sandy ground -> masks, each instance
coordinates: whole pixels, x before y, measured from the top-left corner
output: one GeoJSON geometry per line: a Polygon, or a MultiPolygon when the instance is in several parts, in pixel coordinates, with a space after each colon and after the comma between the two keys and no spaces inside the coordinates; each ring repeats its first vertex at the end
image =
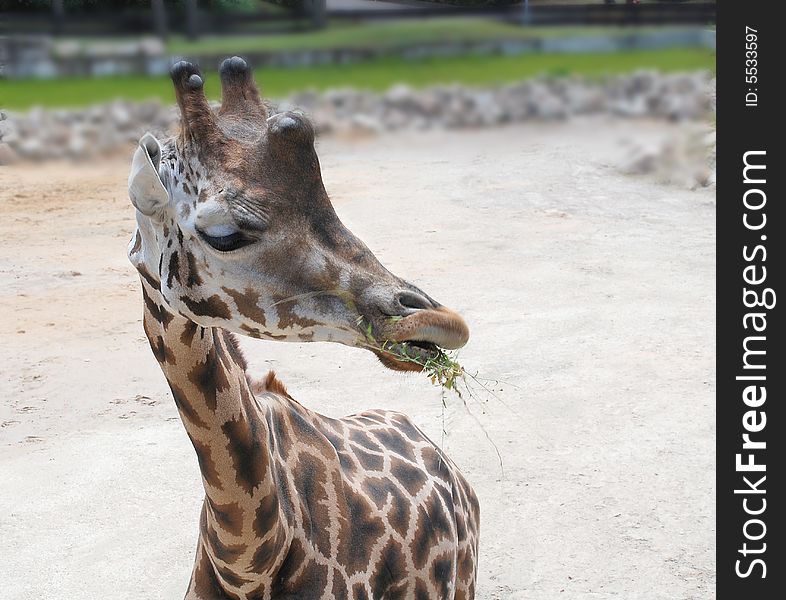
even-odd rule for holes
{"type": "MultiPolygon", "coordinates": [[[[567,124],[532,125],[465,133],[400,134],[356,140],[330,138],[319,142],[325,180],[340,216],[391,269],[465,315],[473,335],[460,360],[483,376],[505,380],[496,399],[482,396],[467,408],[450,396],[443,412],[440,394],[423,376],[389,373],[365,352],[327,344],[243,343],[256,373],[275,367],[296,399],[332,417],[376,406],[404,411],[446,448],[478,491],[482,508],[479,599],[706,599],[714,596],[714,192],[690,191],[616,171],[626,152],[622,139],[648,143],[673,131],[674,126],[595,119],[567,124]],[[503,456],[503,469],[484,430],[503,456]]],[[[192,567],[201,492],[196,460],[161,375],[142,334],[139,282],[124,253],[133,225],[126,191],[127,157],[75,165],[17,166],[0,169],[0,320],[3,343],[0,349],[0,596],[5,599],[181,599],[192,567]]]]}

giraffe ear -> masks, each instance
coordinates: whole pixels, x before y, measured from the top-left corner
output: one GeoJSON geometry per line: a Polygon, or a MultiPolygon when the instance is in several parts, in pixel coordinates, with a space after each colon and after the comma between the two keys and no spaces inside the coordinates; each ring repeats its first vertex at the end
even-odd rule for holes
{"type": "Polygon", "coordinates": [[[169,196],[159,176],[158,169],[161,159],[161,146],[157,139],[150,133],[146,133],[141,139],[133,157],[128,183],[129,196],[134,206],[143,214],[151,216],[160,211],[169,202],[169,196]]]}

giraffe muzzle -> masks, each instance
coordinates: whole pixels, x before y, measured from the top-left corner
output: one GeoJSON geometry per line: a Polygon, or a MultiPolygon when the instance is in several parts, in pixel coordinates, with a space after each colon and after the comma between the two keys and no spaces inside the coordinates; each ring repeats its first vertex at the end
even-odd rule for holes
{"type": "Polygon", "coordinates": [[[429,361],[439,359],[445,350],[455,350],[464,346],[469,338],[469,329],[463,318],[456,312],[435,302],[426,296],[405,294],[398,299],[402,306],[402,314],[386,316],[379,328],[379,337],[374,339],[376,346],[371,348],[384,365],[392,369],[402,371],[421,371],[429,361]]]}
{"type": "Polygon", "coordinates": [[[463,347],[469,339],[469,329],[463,318],[456,312],[443,306],[439,306],[434,308],[418,310],[399,320],[395,320],[390,331],[386,337],[395,342],[420,342],[424,344],[432,344],[442,349],[453,350],[463,347]]]}

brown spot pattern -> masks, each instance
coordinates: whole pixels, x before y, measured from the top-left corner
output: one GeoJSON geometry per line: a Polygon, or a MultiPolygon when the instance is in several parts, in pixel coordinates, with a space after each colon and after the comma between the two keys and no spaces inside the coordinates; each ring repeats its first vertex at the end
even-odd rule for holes
{"type": "Polygon", "coordinates": [[[273,528],[278,521],[279,517],[279,503],[277,498],[273,493],[262,498],[256,510],[253,526],[255,532],[258,538],[262,538],[266,536],[269,531],[273,528]]]}
{"type": "Polygon", "coordinates": [[[232,298],[241,314],[256,324],[265,327],[265,316],[264,312],[259,306],[260,294],[255,290],[248,288],[242,293],[231,288],[223,287],[221,289],[232,298]]]}
{"type": "Polygon", "coordinates": [[[232,502],[225,504],[219,504],[215,502],[207,495],[206,500],[209,512],[211,516],[222,529],[235,536],[240,536],[243,531],[244,514],[241,506],[236,502],[232,502]]]}
{"type": "Polygon", "coordinates": [[[339,549],[338,558],[340,563],[345,566],[348,574],[364,571],[368,568],[368,551],[385,533],[384,522],[374,514],[372,506],[366,498],[349,489],[344,489],[347,509],[346,519],[347,525],[341,532],[342,544],[339,549]]]}
{"type": "Polygon", "coordinates": [[[192,345],[194,337],[196,333],[198,326],[195,322],[189,320],[184,327],[180,337],[180,340],[182,344],[188,347],[192,345]]]}
{"type": "Polygon", "coordinates": [[[166,330],[174,317],[174,315],[165,308],[154,301],[143,287],[142,290],[145,307],[151,318],[160,323],[166,330]]]}
{"type": "Polygon", "coordinates": [[[235,563],[238,559],[246,550],[246,546],[241,544],[230,544],[222,541],[217,530],[208,523],[205,528],[206,536],[212,555],[222,561],[230,564],[235,563]]]}
{"type": "Polygon", "coordinates": [[[226,371],[218,359],[215,347],[211,346],[203,362],[196,363],[191,370],[188,375],[189,380],[200,390],[204,398],[206,404],[210,410],[215,411],[217,404],[217,394],[229,388],[229,383],[226,371]]]}
{"type": "Polygon", "coordinates": [[[219,490],[223,490],[222,483],[211,452],[210,447],[192,438],[192,443],[195,449],[199,465],[203,478],[208,485],[219,490]]]}
{"type": "Polygon", "coordinates": [[[202,277],[200,276],[195,257],[190,251],[186,251],[187,268],[186,285],[190,288],[201,285],[203,281],[202,277]]]}
{"type": "Polygon", "coordinates": [[[205,299],[195,300],[186,296],[181,296],[180,299],[193,314],[197,316],[203,316],[230,320],[232,316],[228,306],[219,296],[214,294],[205,299]]]}
{"type": "Polygon", "coordinates": [[[301,454],[294,470],[295,487],[298,491],[301,502],[302,519],[307,541],[314,545],[324,556],[329,556],[331,552],[330,535],[327,525],[331,522],[327,506],[328,498],[326,490],[327,478],[323,461],[310,454],[301,454]]]}
{"type": "Polygon", "coordinates": [[[294,300],[284,302],[277,304],[276,308],[278,316],[278,327],[281,329],[286,329],[296,325],[303,328],[321,325],[319,322],[297,314],[295,311],[297,304],[294,300]]]}
{"type": "Polygon", "coordinates": [[[171,288],[173,280],[179,282],[179,255],[176,250],[171,253],[169,262],[168,266],[167,283],[167,287],[171,288]]]}
{"type": "Polygon", "coordinates": [[[365,585],[361,583],[357,583],[353,585],[352,598],[354,600],[370,600],[369,596],[365,588],[365,585]]]}
{"type": "Polygon", "coordinates": [[[206,552],[202,548],[198,552],[198,562],[195,566],[193,577],[193,590],[198,598],[209,598],[222,599],[227,597],[220,583],[217,578],[213,567],[206,552]]]}
{"type": "Polygon", "coordinates": [[[227,451],[231,457],[235,472],[235,482],[250,496],[263,480],[267,472],[269,460],[267,456],[267,450],[262,435],[263,429],[259,424],[258,417],[250,415],[247,419],[236,420],[232,419],[224,423],[221,428],[227,440],[227,451]]]}
{"type": "Polygon", "coordinates": [[[207,429],[207,424],[202,420],[197,411],[181,388],[177,384],[170,382],[170,388],[176,405],[183,419],[187,420],[187,423],[202,429],[207,429]]]}
{"type": "Polygon", "coordinates": [[[390,540],[383,549],[375,570],[370,579],[370,584],[372,588],[374,598],[403,598],[402,593],[406,586],[407,572],[406,561],[400,546],[397,542],[390,540]]]}
{"type": "Polygon", "coordinates": [[[404,486],[411,496],[415,496],[422,489],[426,482],[426,474],[415,466],[396,458],[391,458],[391,462],[390,473],[404,486]]]}
{"type": "MultiPolygon", "coordinates": [[[[144,265],[141,264],[137,266],[137,270],[139,273],[141,278],[151,286],[152,288],[156,290],[160,289],[160,280],[152,275],[144,265]]],[[[144,294],[145,290],[143,285],[142,289],[144,294]]]]}

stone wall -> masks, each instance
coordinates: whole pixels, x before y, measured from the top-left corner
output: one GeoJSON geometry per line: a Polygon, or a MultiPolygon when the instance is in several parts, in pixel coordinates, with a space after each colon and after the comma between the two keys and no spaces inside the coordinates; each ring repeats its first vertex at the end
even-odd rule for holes
{"type": "MultiPolygon", "coordinates": [[[[686,121],[705,119],[715,111],[714,78],[707,72],[668,74],[644,71],[602,80],[564,77],[536,79],[497,87],[475,88],[457,85],[437,86],[416,90],[400,84],[381,94],[348,89],[323,92],[302,92],[271,104],[271,112],[300,109],[313,119],[320,133],[356,130],[375,133],[405,129],[445,129],[487,127],[531,120],[559,120],[576,115],[610,114],[625,118],[651,118],[686,121]]],[[[146,130],[163,135],[175,127],[179,117],[177,108],[154,102],[119,101],[80,109],[45,110],[38,107],[24,113],[8,113],[0,115],[0,165],[20,158],[38,160],[68,157],[78,158],[104,154],[136,141],[146,130]]]]}

